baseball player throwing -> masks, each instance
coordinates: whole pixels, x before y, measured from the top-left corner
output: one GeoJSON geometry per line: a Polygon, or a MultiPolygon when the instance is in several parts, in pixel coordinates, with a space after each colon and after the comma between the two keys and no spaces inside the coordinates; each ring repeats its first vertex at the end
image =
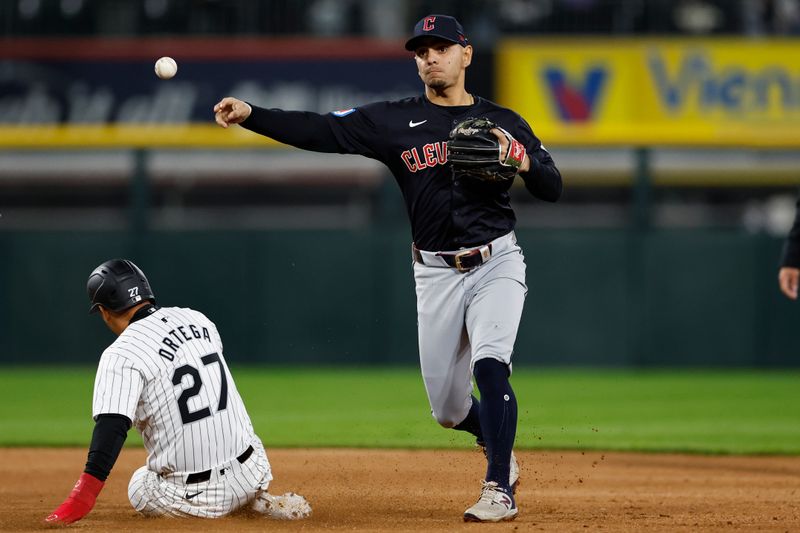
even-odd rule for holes
{"type": "Polygon", "coordinates": [[[508,191],[517,174],[533,196],[554,203],[562,192],[561,176],[549,154],[519,114],[465,91],[465,70],[470,64],[473,51],[458,20],[446,15],[429,15],[418,22],[405,48],[413,52],[419,75],[425,86],[424,95],[398,101],[374,103],[325,115],[262,108],[228,96],[214,106],[216,123],[225,128],[236,124],[289,145],[319,152],[359,154],[384,162],[396,178],[404,198],[412,228],[421,370],[433,416],[441,426],[471,432],[485,449],[488,465],[479,500],[464,512],[465,521],[498,521],[514,519],[518,512],[513,493],[520,473],[512,452],[517,422],[517,402],[509,382],[511,357],[526,294],[524,257],[514,235],[515,220],[508,191]],[[480,401],[472,395],[472,377],[480,393],[480,401]]]}
{"type": "Polygon", "coordinates": [[[128,496],[135,510],[147,516],[171,516],[220,517],[244,507],[278,518],[304,518],[312,511],[305,499],[292,493],[274,497],[266,492],[272,478],[270,465],[262,443],[254,432],[250,419],[225,361],[221,338],[213,322],[201,313],[187,308],[158,308],[151,287],[143,272],[131,261],[116,259],[104,262],[91,273],[86,285],[93,312],[99,312],[104,322],[119,337],[102,353],[95,381],[92,414],[96,422],[85,469],[66,500],[46,518],[46,522],[68,524],[77,521],[90,512],[120,452],[130,427],[134,425],[141,434],[148,453],[147,464],[134,473],[129,483],[128,496]]]}

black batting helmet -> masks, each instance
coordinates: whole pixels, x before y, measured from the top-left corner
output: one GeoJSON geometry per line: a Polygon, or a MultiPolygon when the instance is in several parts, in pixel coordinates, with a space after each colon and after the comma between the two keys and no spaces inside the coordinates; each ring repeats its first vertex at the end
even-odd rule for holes
{"type": "Polygon", "coordinates": [[[145,274],[132,261],[121,259],[113,259],[100,264],[90,275],[87,282],[87,291],[91,304],[90,313],[97,312],[100,305],[114,312],[121,312],[145,300],[155,303],[155,297],[145,274]]]}

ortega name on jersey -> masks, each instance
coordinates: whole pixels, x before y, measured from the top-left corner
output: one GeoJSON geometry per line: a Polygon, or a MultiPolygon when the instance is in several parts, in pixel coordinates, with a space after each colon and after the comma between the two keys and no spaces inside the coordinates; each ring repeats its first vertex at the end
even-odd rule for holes
{"type": "Polygon", "coordinates": [[[203,339],[212,342],[207,328],[203,327],[198,327],[191,324],[187,326],[191,334],[187,334],[184,326],[179,326],[169,332],[169,336],[163,337],[162,342],[168,349],[163,348],[159,349],[159,355],[170,361],[173,361],[178,350],[183,344],[189,341],[203,339]]]}

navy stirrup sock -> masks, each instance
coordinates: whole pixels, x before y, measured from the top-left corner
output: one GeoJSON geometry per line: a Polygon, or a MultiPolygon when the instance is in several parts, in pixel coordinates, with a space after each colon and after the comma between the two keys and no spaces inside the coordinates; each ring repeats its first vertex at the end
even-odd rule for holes
{"type": "Polygon", "coordinates": [[[475,436],[479,444],[483,444],[483,439],[479,415],[480,403],[476,397],[471,395],[472,403],[470,409],[466,417],[462,422],[452,428],[454,429],[468,432],[475,436]]]}
{"type": "Polygon", "coordinates": [[[510,457],[514,444],[517,422],[517,402],[509,381],[509,370],[505,364],[495,359],[480,359],[474,366],[473,374],[481,396],[479,412],[480,423],[487,451],[488,466],[486,480],[497,482],[500,487],[509,489],[510,457]]]}

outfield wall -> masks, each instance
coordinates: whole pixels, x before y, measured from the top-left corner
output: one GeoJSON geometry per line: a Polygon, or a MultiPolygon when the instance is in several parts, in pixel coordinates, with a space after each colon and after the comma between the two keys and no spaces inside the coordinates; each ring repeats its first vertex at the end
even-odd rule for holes
{"type": "MultiPolygon", "coordinates": [[[[359,231],[183,232],[151,234],[138,243],[129,242],[125,234],[109,232],[0,232],[0,299],[0,361],[7,363],[93,363],[113,337],[95,316],[88,316],[84,281],[95,265],[110,257],[128,255],[137,248],[136,260],[148,274],[161,304],[201,308],[220,326],[229,359],[250,363],[416,364],[416,315],[407,229],[359,231]]],[[[679,365],[756,366],[799,365],[800,345],[796,327],[798,307],[779,296],[776,281],[780,240],[741,232],[703,230],[630,233],[623,230],[525,230],[518,233],[527,258],[529,294],[514,358],[517,365],[679,365]]]]}
{"type": "MultiPolygon", "coordinates": [[[[130,231],[76,232],[2,230],[0,240],[0,362],[92,362],[112,337],[96,319],[86,318],[85,278],[96,264],[112,256],[131,256],[149,273],[162,303],[189,305],[205,310],[220,325],[230,357],[249,362],[416,363],[416,326],[407,229],[369,230],[139,233],[137,223],[146,219],[145,178],[139,175],[132,190],[133,223],[130,231]]],[[[419,93],[420,87],[411,56],[398,43],[281,41],[256,39],[186,40],[8,40],[0,44],[0,64],[9,75],[0,84],[0,149],[56,149],[277,146],[245,130],[224,131],[211,124],[211,108],[220,96],[233,93],[270,106],[326,112],[338,107],[419,93]],[[166,53],[179,59],[179,75],[166,83],[152,75],[153,58],[166,53]]],[[[775,281],[781,240],[737,231],[549,230],[520,231],[528,257],[530,293],[515,360],[520,364],[669,365],[797,365],[800,343],[794,334],[798,308],[780,298],[775,281]]],[[[800,144],[795,125],[800,107],[796,41],[686,40],[510,40],[476,58],[467,88],[519,110],[549,146],[742,146],[797,150],[800,144]]],[[[714,185],[765,185],[765,174],[752,173],[745,179],[724,171],[714,185]]],[[[693,185],[691,172],[684,172],[678,184],[693,185]]]]}

